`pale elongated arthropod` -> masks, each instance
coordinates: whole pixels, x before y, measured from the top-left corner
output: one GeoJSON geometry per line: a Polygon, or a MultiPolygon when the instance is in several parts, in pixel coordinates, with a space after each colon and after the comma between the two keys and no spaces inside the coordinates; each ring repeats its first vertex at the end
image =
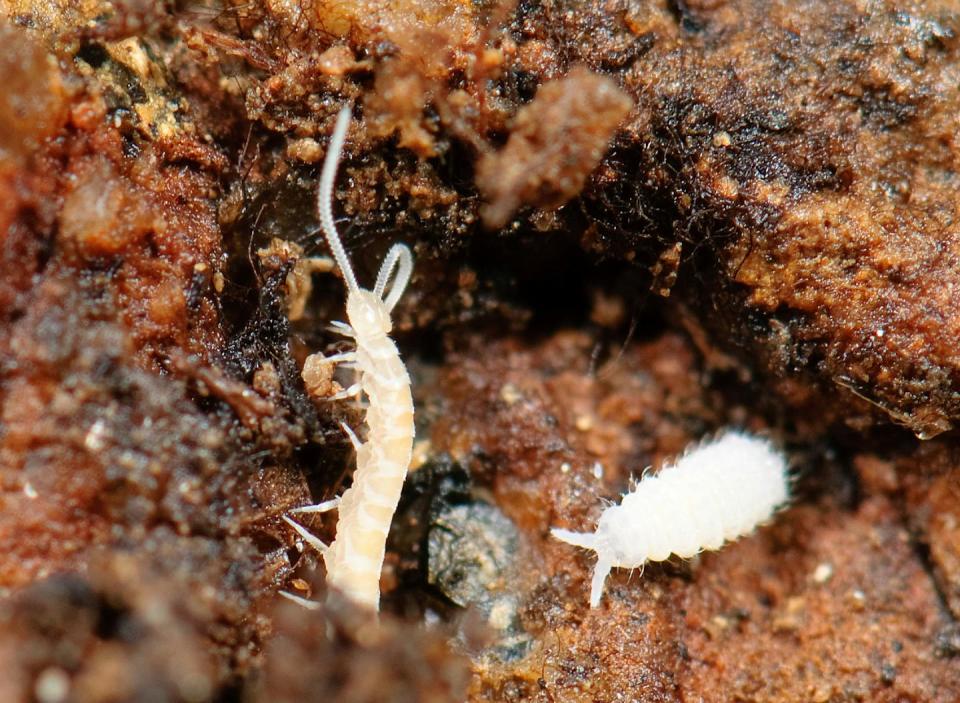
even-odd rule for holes
{"type": "MultiPolygon", "coordinates": [[[[346,308],[349,324],[333,323],[336,330],[356,341],[356,351],[325,358],[325,362],[349,364],[359,372],[358,383],[330,398],[335,399],[365,395],[368,401],[365,419],[367,430],[363,441],[347,426],[343,425],[356,451],[357,466],[351,487],[338,499],[296,509],[296,513],[321,512],[339,507],[335,540],[328,546],[288,516],[283,517],[307,542],[323,554],[329,584],[356,602],[376,610],[379,606],[379,583],[387,535],[411,459],[414,435],[413,406],[409,375],[389,334],[392,326],[390,314],[405,289],[412,272],[412,254],[404,244],[395,244],[389,251],[381,267],[373,291],[360,288],[336,229],[332,212],[333,189],[340,156],[350,120],[350,108],[344,108],[339,114],[323,166],[318,194],[318,209],[323,231],[348,288],[346,308]]],[[[311,603],[293,596],[297,602],[311,603]]]]}
{"type": "Polygon", "coordinates": [[[596,608],[601,598],[606,577],[613,567],[641,568],[647,561],[664,561],[674,554],[687,559],[701,551],[719,549],[724,543],[749,533],[772,516],[789,498],[789,477],[785,457],[766,440],[736,431],[728,431],[714,440],[703,443],[688,451],[672,465],[664,467],[657,475],[642,479],[633,491],[624,495],[622,502],[603,511],[594,533],[579,533],[557,528],[551,530],[553,536],[567,543],[596,551],[598,559],[591,583],[590,606],[596,608]]]}

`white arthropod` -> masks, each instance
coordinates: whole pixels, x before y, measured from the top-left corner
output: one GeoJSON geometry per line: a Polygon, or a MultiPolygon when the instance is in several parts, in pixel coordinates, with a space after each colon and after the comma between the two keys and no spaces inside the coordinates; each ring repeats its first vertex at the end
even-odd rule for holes
{"type": "MultiPolygon", "coordinates": [[[[329,398],[336,399],[365,395],[368,401],[365,419],[367,429],[365,441],[361,441],[349,427],[343,426],[355,448],[357,466],[351,487],[338,499],[292,510],[296,513],[314,513],[339,508],[335,540],[328,546],[289,517],[283,517],[307,542],[323,554],[328,583],[357,603],[378,610],[380,594],[379,585],[387,535],[411,459],[414,436],[414,412],[409,375],[389,334],[392,326],[390,313],[405,289],[412,271],[412,255],[406,246],[397,243],[390,249],[381,267],[373,291],[359,287],[335,227],[332,211],[333,188],[340,156],[350,120],[350,108],[344,108],[339,114],[323,167],[318,194],[318,208],[323,231],[348,288],[346,308],[349,324],[334,322],[335,330],[355,340],[357,350],[326,358],[326,363],[347,363],[359,372],[358,383],[329,398]],[[394,282],[386,294],[391,277],[394,282]]],[[[310,601],[284,594],[305,605],[313,605],[310,601]]]]}
{"type": "Polygon", "coordinates": [[[551,530],[553,536],[567,543],[596,551],[598,558],[591,584],[590,605],[596,608],[601,598],[606,577],[612,567],[641,568],[647,560],[662,561],[673,555],[688,559],[703,550],[718,550],[724,543],[749,533],[772,516],[789,498],[789,476],[785,457],[766,440],[736,431],[729,431],[713,440],[697,445],[656,475],[642,479],[632,492],[625,494],[621,503],[603,510],[594,533],[579,533],[557,528],[551,530]]]}

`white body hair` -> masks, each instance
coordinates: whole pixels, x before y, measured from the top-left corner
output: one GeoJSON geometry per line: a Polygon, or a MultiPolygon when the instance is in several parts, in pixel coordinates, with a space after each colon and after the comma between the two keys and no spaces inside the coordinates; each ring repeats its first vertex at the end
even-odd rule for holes
{"type": "Polygon", "coordinates": [[[772,516],[789,498],[789,477],[785,457],[766,440],[730,430],[717,438],[690,449],[672,465],[665,466],[658,474],[641,480],[632,492],[625,494],[621,503],[603,510],[594,533],[579,533],[557,528],[551,530],[553,536],[568,543],[596,551],[598,559],[591,584],[590,605],[596,608],[601,598],[605,579],[612,567],[640,568],[648,561],[663,561],[674,555],[688,559],[703,550],[718,550],[724,543],[749,533],[772,516]]]}
{"type": "MultiPolygon", "coordinates": [[[[335,541],[328,546],[290,518],[284,518],[307,542],[322,552],[329,583],[355,602],[378,610],[380,594],[379,584],[387,536],[411,459],[414,436],[414,411],[408,373],[391,338],[391,311],[403,292],[412,272],[412,256],[406,245],[396,244],[389,250],[372,291],[359,287],[335,227],[332,212],[333,187],[340,156],[350,120],[350,108],[344,108],[340,113],[325,159],[318,194],[318,207],[322,228],[348,288],[346,309],[349,324],[333,323],[339,332],[356,340],[356,351],[327,358],[330,363],[347,362],[359,372],[358,383],[332,398],[342,398],[363,394],[368,400],[365,422],[367,431],[365,441],[360,441],[352,430],[343,425],[356,450],[357,464],[352,486],[338,499],[292,511],[299,513],[321,512],[339,507],[335,541]]],[[[284,594],[305,605],[313,605],[310,601],[284,594]]]]}

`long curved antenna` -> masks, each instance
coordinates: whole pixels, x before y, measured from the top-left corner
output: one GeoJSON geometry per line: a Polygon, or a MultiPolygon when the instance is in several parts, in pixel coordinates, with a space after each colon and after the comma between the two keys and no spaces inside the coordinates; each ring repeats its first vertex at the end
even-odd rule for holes
{"type": "Polygon", "coordinates": [[[379,271],[374,289],[375,295],[383,300],[388,310],[392,310],[402,295],[410,279],[413,266],[412,255],[409,248],[405,244],[397,243],[392,246],[384,260],[379,271]],[[386,287],[395,270],[393,284],[388,295],[384,298],[386,287]]]}
{"type": "Polygon", "coordinates": [[[346,106],[339,112],[333,133],[330,140],[322,169],[318,194],[317,206],[322,228],[334,258],[342,274],[350,292],[356,292],[359,288],[351,265],[336,228],[332,211],[333,191],[339,163],[351,117],[351,108],[346,106]]]}

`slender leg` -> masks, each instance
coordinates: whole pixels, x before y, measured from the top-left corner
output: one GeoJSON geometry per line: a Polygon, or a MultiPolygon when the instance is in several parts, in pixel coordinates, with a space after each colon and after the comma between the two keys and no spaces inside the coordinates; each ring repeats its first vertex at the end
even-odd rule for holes
{"type": "Polygon", "coordinates": [[[335,497],[335,498],[313,505],[304,506],[291,509],[289,513],[321,513],[330,511],[336,509],[340,502],[340,497],[335,497]]]}
{"type": "Polygon", "coordinates": [[[611,563],[600,557],[595,567],[593,576],[591,580],[590,607],[595,608],[599,605],[603,592],[604,582],[612,567],[611,563]]]}
{"type": "Polygon", "coordinates": [[[279,594],[291,601],[309,610],[316,610],[320,608],[321,604],[285,591],[280,591],[279,594]]]}
{"type": "Polygon", "coordinates": [[[361,387],[359,383],[355,383],[349,387],[337,393],[326,397],[326,399],[331,401],[357,397],[361,392],[361,387]]]}
{"type": "Polygon", "coordinates": [[[327,363],[340,364],[355,362],[357,357],[356,351],[346,352],[335,354],[324,358],[327,363]]]}
{"type": "Polygon", "coordinates": [[[287,516],[283,516],[283,520],[290,526],[312,547],[322,554],[328,549],[328,545],[323,542],[301,525],[287,516]]]}
{"type": "Polygon", "coordinates": [[[345,323],[338,321],[332,321],[327,328],[331,331],[340,334],[344,336],[353,338],[356,336],[355,332],[351,326],[345,323]]]}
{"type": "Polygon", "coordinates": [[[347,435],[355,451],[359,450],[362,445],[362,443],[356,434],[345,422],[341,421],[340,423],[341,427],[347,435]]]}

